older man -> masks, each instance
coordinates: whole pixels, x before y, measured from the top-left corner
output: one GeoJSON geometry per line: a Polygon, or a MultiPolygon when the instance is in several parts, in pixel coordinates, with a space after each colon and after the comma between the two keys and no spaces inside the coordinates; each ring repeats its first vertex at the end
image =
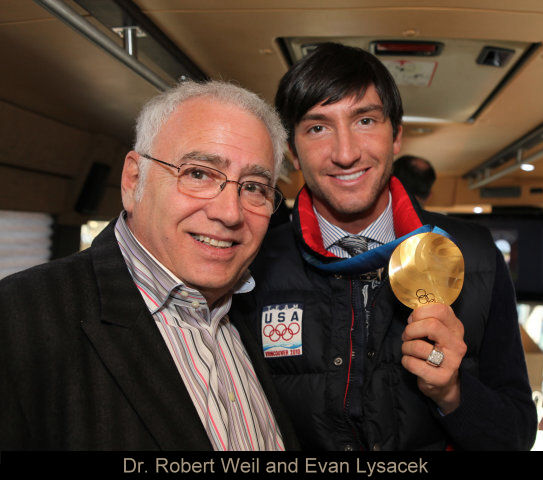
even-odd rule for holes
{"type": "Polygon", "coordinates": [[[88,250],[20,273],[0,282],[0,297],[3,306],[0,339],[0,390],[3,402],[0,411],[1,449],[136,450],[282,450],[295,445],[290,428],[254,346],[243,329],[237,330],[227,316],[233,294],[249,291],[254,284],[246,269],[256,254],[280,196],[274,187],[286,135],[274,111],[255,95],[234,85],[218,82],[198,83],[186,82],[148,102],[138,120],[135,150],[127,153],[122,176],[122,197],[125,210],[109,225],[88,250]]]}

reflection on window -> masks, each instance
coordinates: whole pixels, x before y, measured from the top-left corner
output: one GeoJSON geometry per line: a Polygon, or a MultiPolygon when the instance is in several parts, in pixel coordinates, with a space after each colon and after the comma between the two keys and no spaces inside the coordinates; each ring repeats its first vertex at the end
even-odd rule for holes
{"type": "Polygon", "coordinates": [[[502,253],[504,257],[507,264],[509,265],[510,261],[511,253],[511,245],[507,240],[503,239],[498,239],[495,243],[498,248],[502,253]]]}
{"type": "Polygon", "coordinates": [[[522,325],[526,332],[539,347],[539,348],[543,350],[543,305],[537,304],[519,303],[517,307],[519,318],[519,323],[522,325]]]}
{"type": "Polygon", "coordinates": [[[513,229],[496,229],[492,228],[491,233],[494,241],[497,247],[502,253],[511,273],[511,277],[515,283],[518,279],[519,272],[518,269],[518,232],[513,229]]]}
{"type": "Polygon", "coordinates": [[[109,222],[107,221],[101,221],[91,220],[85,224],[81,226],[81,231],[80,250],[83,250],[89,247],[96,236],[106,227],[109,222]]]}
{"type": "Polygon", "coordinates": [[[11,211],[1,210],[0,215],[0,278],[48,261],[51,253],[52,219],[51,215],[40,213],[11,211]]]}
{"type": "MultiPolygon", "coordinates": [[[[517,307],[519,322],[526,333],[540,349],[538,352],[533,349],[528,349],[525,353],[527,365],[533,391],[533,399],[536,404],[538,415],[538,422],[543,422],[543,397],[541,380],[543,369],[543,329],[543,305],[535,303],[519,303],[517,307]]],[[[543,451],[543,430],[538,430],[536,441],[532,449],[534,451],[543,451]]]]}

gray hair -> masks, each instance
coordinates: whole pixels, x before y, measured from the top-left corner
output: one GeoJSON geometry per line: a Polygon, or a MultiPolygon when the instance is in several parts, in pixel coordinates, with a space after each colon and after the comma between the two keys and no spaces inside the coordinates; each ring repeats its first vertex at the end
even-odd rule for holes
{"type": "MultiPolygon", "coordinates": [[[[136,125],[136,140],[133,148],[137,153],[152,155],[152,149],[155,137],[174,110],[183,102],[189,99],[203,96],[236,106],[252,114],[264,123],[271,137],[274,155],[274,185],[280,173],[286,142],[286,132],[276,111],[256,94],[234,84],[220,81],[197,82],[191,81],[182,81],[177,86],[158,95],[145,104],[138,117],[136,125]]],[[[140,162],[140,177],[135,193],[137,201],[141,198],[146,177],[150,162],[140,162]]]]}

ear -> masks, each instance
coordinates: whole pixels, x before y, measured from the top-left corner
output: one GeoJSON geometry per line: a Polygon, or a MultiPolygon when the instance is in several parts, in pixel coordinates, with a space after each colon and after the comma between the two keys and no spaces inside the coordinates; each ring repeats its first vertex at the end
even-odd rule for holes
{"type": "Polygon", "coordinates": [[[393,142],[393,149],[394,155],[396,155],[400,152],[402,144],[402,138],[403,128],[401,124],[398,128],[398,129],[396,137],[393,142]]]}
{"type": "Polygon", "coordinates": [[[124,208],[128,213],[131,213],[134,207],[135,201],[135,192],[140,178],[139,155],[134,151],[130,151],[125,158],[121,180],[121,186],[122,200],[124,208]]]}

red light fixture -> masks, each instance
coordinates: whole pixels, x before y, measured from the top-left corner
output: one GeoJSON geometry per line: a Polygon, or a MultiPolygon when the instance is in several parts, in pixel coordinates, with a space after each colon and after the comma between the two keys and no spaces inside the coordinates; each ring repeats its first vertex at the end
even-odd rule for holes
{"type": "Polygon", "coordinates": [[[379,41],[374,41],[370,43],[371,50],[375,55],[388,56],[436,56],[440,54],[443,48],[443,44],[439,42],[421,41],[383,40],[379,41]]]}

